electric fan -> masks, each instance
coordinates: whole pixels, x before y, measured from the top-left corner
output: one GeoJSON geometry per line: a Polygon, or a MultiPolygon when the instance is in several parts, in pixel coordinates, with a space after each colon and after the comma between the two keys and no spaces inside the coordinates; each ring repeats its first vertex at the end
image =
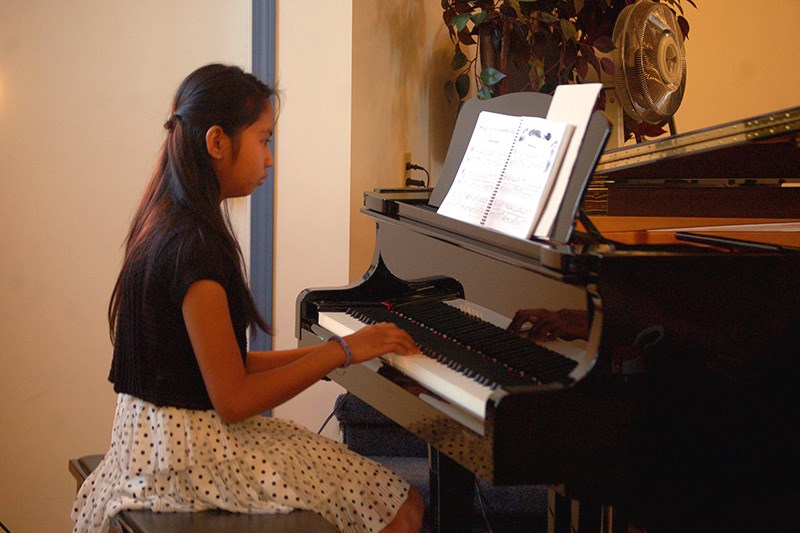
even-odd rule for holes
{"type": "MultiPolygon", "coordinates": [[[[674,12],[664,4],[650,0],[640,0],[623,8],[617,20],[612,35],[612,39],[616,47],[612,55],[615,66],[614,86],[618,103],[622,109],[633,121],[661,125],[669,122],[681,103],[686,83],[686,69],[684,41],[674,12]]],[[[618,120],[612,120],[616,130],[616,145],[621,146],[624,141],[624,129],[622,111],[616,110],[618,120]]]]}

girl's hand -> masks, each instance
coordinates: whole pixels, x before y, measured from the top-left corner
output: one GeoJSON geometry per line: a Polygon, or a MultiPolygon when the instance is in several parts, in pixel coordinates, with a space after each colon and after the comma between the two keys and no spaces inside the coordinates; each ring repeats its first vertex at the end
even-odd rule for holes
{"type": "Polygon", "coordinates": [[[555,311],[541,309],[524,309],[517,311],[507,330],[522,337],[538,341],[545,341],[560,338],[564,340],[587,339],[589,330],[588,314],[585,310],[569,309],[563,309],[555,311]]]}
{"type": "Polygon", "coordinates": [[[358,363],[366,361],[387,353],[395,353],[401,355],[421,353],[410,335],[396,325],[389,323],[380,323],[368,326],[344,338],[351,350],[351,363],[358,363]]]}

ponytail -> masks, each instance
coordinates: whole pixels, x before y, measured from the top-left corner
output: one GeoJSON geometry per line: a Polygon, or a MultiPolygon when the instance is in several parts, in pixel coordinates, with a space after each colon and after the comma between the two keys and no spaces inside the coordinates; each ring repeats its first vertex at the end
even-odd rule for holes
{"type": "Polygon", "coordinates": [[[213,64],[198,68],[184,80],[176,93],[169,118],[164,124],[167,134],[157,165],[133,219],[126,239],[123,265],[111,296],[108,314],[111,339],[115,340],[122,300],[130,295],[131,264],[136,259],[154,260],[158,250],[182,222],[190,221],[203,231],[217,236],[224,248],[224,253],[238,269],[237,292],[242,298],[247,322],[254,334],[257,327],[271,334],[271,329],[257,309],[247,285],[243,255],[234,234],[227,210],[220,207],[220,186],[206,148],[205,133],[215,124],[234,140],[234,155],[237,148],[238,133],[258,120],[275,92],[256,78],[237,67],[213,64]]]}

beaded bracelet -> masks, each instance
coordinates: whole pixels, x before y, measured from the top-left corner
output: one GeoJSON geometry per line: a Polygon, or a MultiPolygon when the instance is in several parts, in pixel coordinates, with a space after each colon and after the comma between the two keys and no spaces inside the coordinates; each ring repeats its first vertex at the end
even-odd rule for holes
{"type": "Polygon", "coordinates": [[[346,359],[344,364],[339,367],[341,368],[346,368],[350,366],[352,356],[350,348],[346,341],[341,337],[337,335],[334,335],[329,338],[329,341],[335,341],[341,346],[344,351],[346,359]]]}

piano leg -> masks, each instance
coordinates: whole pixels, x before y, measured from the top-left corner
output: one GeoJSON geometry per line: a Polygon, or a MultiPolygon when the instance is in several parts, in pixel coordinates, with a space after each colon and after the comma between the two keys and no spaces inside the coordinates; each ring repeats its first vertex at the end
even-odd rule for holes
{"type": "Polygon", "coordinates": [[[572,527],[572,508],[570,499],[562,495],[554,487],[549,487],[547,493],[548,497],[547,520],[547,533],[571,533],[572,527]]]}
{"type": "Polygon", "coordinates": [[[472,528],[474,488],[475,484],[475,475],[448,457],[429,446],[430,478],[430,505],[433,521],[434,530],[441,533],[450,532],[470,532],[472,528]]]}
{"type": "Polygon", "coordinates": [[[581,502],[562,495],[558,489],[550,487],[548,491],[547,533],[613,533],[627,531],[636,531],[627,523],[619,523],[619,517],[614,516],[614,511],[611,506],[602,505],[594,503],[581,502]]]}

